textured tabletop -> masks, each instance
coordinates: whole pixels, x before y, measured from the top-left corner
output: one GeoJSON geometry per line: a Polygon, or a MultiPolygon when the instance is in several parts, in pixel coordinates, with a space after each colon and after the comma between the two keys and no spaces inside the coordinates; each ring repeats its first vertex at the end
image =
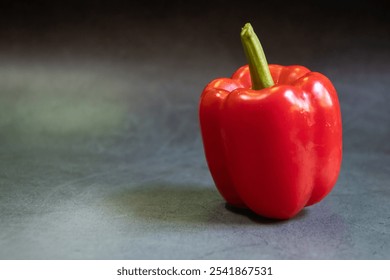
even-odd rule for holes
{"type": "Polygon", "coordinates": [[[390,118],[389,23],[385,14],[375,8],[355,7],[346,18],[343,10],[330,12],[322,7],[282,9],[274,4],[267,4],[268,14],[226,6],[222,11],[217,3],[190,8],[175,1],[157,6],[81,6],[76,9],[53,6],[36,14],[30,13],[27,6],[14,6],[10,14],[1,20],[0,40],[0,259],[390,259],[390,118]],[[273,221],[248,213],[239,213],[227,207],[214,186],[205,161],[198,123],[198,100],[203,87],[214,78],[231,75],[239,66],[246,64],[239,40],[240,27],[247,21],[251,21],[261,40],[269,62],[286,65],[300,64],[326,75],[332,80],[338,92],[343,116],[344,155],[340,177],[332,193],[321,202],[302,211],[296,218],[286,221],[273,221]]]}

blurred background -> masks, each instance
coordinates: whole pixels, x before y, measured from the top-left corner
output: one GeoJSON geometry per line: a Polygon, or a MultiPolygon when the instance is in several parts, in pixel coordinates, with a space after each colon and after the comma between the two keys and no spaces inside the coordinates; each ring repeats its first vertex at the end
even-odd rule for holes
{"type": "Polygon", "coordinates": [[[0,1],[0,259],[390,259],[390,100],[390,29],[389,10],[386,1],[311,1],[297,3],[278,1],[198,1],[0,1]],[[250,21],[262,43],[269,63],[286,65],[299,64],[329,76],[338,91],[343,116],[344,156],[340,178],[333,192],[323,202],[304,210],[296,219],[280,222],[270,221],[249,213],[236,213],[226,208],[213,183],[204,158],[197,115],[199,97],[205,85],[214,78],[230,76],[236,69],[246,63],[239,37],[241,26],[250,21]]]}

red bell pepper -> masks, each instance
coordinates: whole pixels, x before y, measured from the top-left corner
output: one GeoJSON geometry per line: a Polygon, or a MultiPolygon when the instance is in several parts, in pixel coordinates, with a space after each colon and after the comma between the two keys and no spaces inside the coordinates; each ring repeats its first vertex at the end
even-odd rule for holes
{"type": "Polygon", "coordinates": [[[305,207],[320,201],[330,192],[337,180],[341,164],[342,154],[342,128],[340,108],[336,91],[329,79],[317,72],[313,72],[302,66],[268,65],[260,43],[250,24],[246,24],[241,33],[241,39],[249,64],[238,69],[231,78],[222,78],[214,80],[205,87],[200,100],[199,113],[201,130],[206,158],[213,179],[217,188],[228,204],[238,207],[245,207],[264,217],[283,219],[292,218],[305,207]]]}

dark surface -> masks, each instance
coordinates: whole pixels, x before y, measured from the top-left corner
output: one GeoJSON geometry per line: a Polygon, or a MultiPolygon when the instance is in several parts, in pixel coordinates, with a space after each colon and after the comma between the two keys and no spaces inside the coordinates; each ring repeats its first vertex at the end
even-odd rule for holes
{"type": "Polygon", "coordinates": [[[328,6],[296,6],[266,3],[262,10],[218,2],[190,5],[177,2],[162,2],[158,5],[140,6],[117,2],[109,5],[98,2],[70,5],[41,3],[40,7],[17,1],[2,7],[0,53],[0,258],[5,259],[348,259],[390,259],[390,116],[389,27],[387,10],[382,2],[348,2],[336,9],[328,6]],[[214,78],[228,76],[246,62],[238,38],[241,25],[250,20],[261,39],[270,63],[303,65],[329,76],[338,91],[343,114],[344,156],[340,177],[334,191],[322,202],[305,210],[292,220],[277,222],[226,207],[213,184],[204,159],[197,117],[198,100],[203,87],[214,78]]]}

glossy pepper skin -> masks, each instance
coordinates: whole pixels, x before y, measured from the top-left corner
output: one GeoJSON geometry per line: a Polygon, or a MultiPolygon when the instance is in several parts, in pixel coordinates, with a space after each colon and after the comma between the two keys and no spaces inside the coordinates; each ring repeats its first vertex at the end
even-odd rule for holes
{"type": "Polygon", "coordinates": [[[214,80],[206,86],[201,96],[199,111],[200,124],[205,154],[210,171],[217,188],[226,201],[231,205],[248,208],[261,216],[279,219],[287,219],[293,217],[305,207],[320,201],[331,191],[338,177],[342,156],[342,126],[339,102],[336,91],[329,79],[317,72],[313,72],[302,66],[291,66],[269,65],[270,72],[275,85],[259,90],[252,90],[251,77],[248,65],[237,70],[231,78],[222,78],[214,80]]]}

